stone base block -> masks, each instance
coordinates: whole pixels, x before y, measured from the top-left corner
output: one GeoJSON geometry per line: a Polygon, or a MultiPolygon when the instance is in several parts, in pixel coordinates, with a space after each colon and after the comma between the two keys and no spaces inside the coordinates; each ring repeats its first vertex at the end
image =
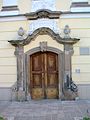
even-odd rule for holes
{"type": "Polygon", "coordinates": [[[20,101],[25,101],[26,99],[25,95],[25,91],[21,90],[20,89],[17,93],[17,100],[20,101]]]}

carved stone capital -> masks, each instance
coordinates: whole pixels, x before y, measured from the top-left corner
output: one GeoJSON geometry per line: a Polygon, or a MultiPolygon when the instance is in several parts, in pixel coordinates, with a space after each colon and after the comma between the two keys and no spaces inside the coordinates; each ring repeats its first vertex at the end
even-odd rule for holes
{"type": "Polygon", "coordinates": [[[71,44],[65,44],[64,47],[65,54],[68,54],[73,55],[74,51],[73,49],[73,45],[71,44]]]}
{"type": "Polygon", "coordinates": [[[19,56],[24,54],[24,50],[23,46],[18,46],[16,47],[15,48],[15,53],[14,51],[15,56],[19,56]]]}

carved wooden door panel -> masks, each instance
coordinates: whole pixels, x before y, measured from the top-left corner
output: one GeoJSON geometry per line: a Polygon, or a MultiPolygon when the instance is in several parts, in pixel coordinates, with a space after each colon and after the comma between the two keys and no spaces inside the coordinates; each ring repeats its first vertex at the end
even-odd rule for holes
{"type": "Polygon", "coordinates": [[[43,99],[48,98],[48,99],[50,98],[55,99],[53,98],[58,98],[58,71],[57,58],[57,54],[49,52],[40,52],[33,54],[30,58],[30,86],[31,98],[34,99],[43,99]]]}
{"type": "Polygon", "coordinates": [[[46,59],[47,63],[46,68],[46,72],[45,73],[47,78],[45,78],[45,81],[47,81],[46,84],[46,97],[49,98],[53,98],[51,99],[58,98],[58,61],[57,63],[58,59],[57,61],[58,57],[57,54],[48,52],[46,55],[47,58],[46,59]]]}
{"type": "Polygon", "coordinates": [[[40,53],[36,53],[32,55],[30,59],[31,59],[30,62],[31,60],[30,69],[30,84],[31,98],[34,99],[43,99],[44,97],[44,86],[43,71],[43,66],[44,68],[43,61],[43,55],[39,52],[40,53]]]}

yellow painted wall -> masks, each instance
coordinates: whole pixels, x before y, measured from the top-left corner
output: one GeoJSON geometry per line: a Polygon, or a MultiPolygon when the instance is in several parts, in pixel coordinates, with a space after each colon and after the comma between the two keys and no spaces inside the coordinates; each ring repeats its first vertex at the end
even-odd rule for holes
{"type": "MultiPolygon", "coordinates": [[[[23,0],[18,0],[18,4],[20,12],[21,13],[25,13],[26,11],[26,13],[31,11],[32,0],[25,0],[21,1],[23,0]]],[[[71,0],[66,0],[68,1],[64,0],[63,1],[61,0],[56,0],[56,4],[55,7],[56,5],[56,10],[61,11],[69,11],[70,10],[71,0]]]]}
{"type": "MultiPolygon", "coordinates": [[[[72,58],[72,71],[73,79],[75,82],[76,83],[80,83],[82,84],[86,82],[87,84],[90,80],[90,56],[80,56],[79,49],[80,46],[86,47],[84,46],[90,47],[90,25],[89,23],[90,19],[60,19],[58,23],[59,29],[60,27],[61,34],[62,36],[64,27],[67,23],[70,26],[71,30],[71,36],[74,37],[80,38],[80,41],[76,44],[74,46],[74,54],[72,58]],[[80,69],[80,73],[79,74],[75,72],[76,69],[80,69]],[[87,76],[89,77],[86,77],[87,76]]],[[[16,58],[14,54],[15,48],[6,41],[15,39],[14,40],[18,38],[17,33],[19,27],[23,27],[27,34],[30,28],[29,27],[30,21],[14,21],[12,22],[1,22],[0,25],[0,60],[0,68],[3,68],[1,69],[0,70],[0,82],[4,81],[9,82],[15,82],[16,80],[16,58]],[[7,77],[8,75],[8,80],[6,79],[7,77]],[[12,78],[12,81],[11,80],[12,78]]],[[[48,46],[55,47],[63,51],[63,45],[58,44],[58,43],[49,36],[47,35],[39,35],[36,39],[29,44],[24,47],[24,52],[26,52],[30,49],[35,48],[33,47],[38,47],[40,42],[43,41],[47,41],[48,45],[48,46]]]]}
{"type": "MultiPolygon", "coordinates": [[[[18,7],[21,14],[30,12],[31,10],[32,0],[22,0],[24,1],[21,0],[17,0],[18,7]]],[[[56,0],[56,4],[55,5],[57,10],[60,11],[70,11],[71,1],[72,0],[62,0],[64,1],[60,0],[56,0]]],[[[3,1],[4,0],[0,0],[0,10],[1,10],[3,3],[2,5],[3,1]]],[[[88,1],[90,5],[90,0],[88,0],[88,1]]]]}
{"type": "Polygon", "coordinates": [[[31,0],[18,0],[18,7],[21,14],[28,13],[31,11],[31,0]]]}
{"type": "Polygon", "coordinates": [[[14,40],[18,38],[17,32],[19,28],[19,27],[23,27],[23,29],[27,32],[29,28],[28,23],[27,21],[9,21],[11,22],[7,21],[9,22],[0,22],[0,87],[9,87],[13,85],[17,80],[17,75],[16,56],[14,55],[15,49],[15,47],[11,45],[8,41],[9,40],[14,40]]]}
{"type": "MultiPolygon", "coordinates": [[[[17,0],[17,4],[19,9],[19,13],[22,14],[30,12],[31,8],[31,0],[17,0]]],[[[2,8],[3,4],[3,0],[0,0],[0,11],[2,8]]]]}
{"type": "MultiPolygon", "coordinates": [[[[64,18],[60,18],[59,23],[58,22],[59,27],[63,29],[64,27],[64,26],[68,24],[70,28],[76,30],[76,29],[78,30],[81,29],[79,30],[84,29],[90,29],[90,21],[89,23],[90,19],[90,18],[66,18],[68,19],[64,18]]],[[[63,16],[62,15],[62,17],[63,17],[63,16]]]]}
{"type": "Polygon", "coordinates": [[[82,47],[89,47],[90,49],[90,21],[89,23],[90,19],[90,18],[75,18],[77,19],[73,18],[75,19],[67,18],[69,19],[64,18],[60,18],[60,20],[58,24],[59,24],[59,28],[61,28],[61,34],[63,34],[63,30],[65,26],[65,25],[69,25],[69,26],[71,30],[71,34],[69,35],[73,38],[80,38],[80,41],[76,44],[74,46],[74,54],[72,58],[72,72],[73,80],[76,82],[74,83],[81,84],[90,84],[90,55],[86,56],[88,55],[80,55],[80,53],[79,48],[82,47]],[[80,73],[76,73],[75,71],[76,69],[80,69],[80,73]]]}
{"type": "Polygon", "coordinates": [[[62,0],[64,1],[60,0],[56,0],[56,7],[58,11],[69,11],[70,10],[71,0],[62,0]]]}
{"type": "MultiPolygon", "coordinates": [[[[56,20],[59,28],[60,30],[60,34],[63,38],[63,30],[65,26],[65,25],[69,25],[71,32],[70,36],[73,38],[80,38],[80,41],[76,44],[74,46],[74,53],[72,57],[72,76],[75,83],[80,84],[90,84],[90,55],[80,55],[79,47],[89,47],[90,49],[90,18],[64,18],[63,15],[61,15],[59,20],[56,20]],[[76,73],[77,68],[78,69],[80,69],[80,73],[76,73]]],[[[30,23],[33,21],[22,20],[20,21],[14,21],[0,22],[0,87],[3,86],[3,87],[12,85],[16,82],[17,78],[17,77],[16,58],[14,54],[15,48],[7,41],[10,40],[14,40],[18,39],[18,37],[17,32],[20,27],[24,27],[23,28],[27,34],[30,29],[30,23]]],[[[63,45],[59,44],[49,36],[47,35],[39,35],[36,39],[29,44],[24,47],[24,52],[26,52],[31,49],[37,47],[38,47],[40,42],[47,41],[48,46],[57,48],[63,51],[63,45]]],[[[31,0],[18,0],[18,7],[21,14],[28,13],[30,12],[31,8],[31,0]]],[[[56,7],[58,11],[70,11],[71,0],[56,0],[56,7]]],[[[0,11],[2,7],[2,1],[4,0],[0,0],[0,11]]],[[[81,95],[83,92],[79,94],[81,95]]],[[[90,0],[89,1],[90,3],[90,0]]]]}
{"type": "MultiPolygon", "coordinates": [[[[22,0],[24,1],[20,0],[17,0],[18,7],[20,12],[20,14],[29,13],[31,10],[32,0],[22,0]]],[[[64,0],[63,1],[61,0],[56,0],[56,5],[55,5],[57,10],[60,11],[69,11],[70,10],[71,0],[66,0],[68,1],[64,0]]],[[[0,0],[0,11],[3,5],[3,0],[0,0]]]]}
{"type": "Polygon", "coordinates": [[[17,30],[21,27],[23,27],[24,30],[27,30],[29,28],[28,23],[28,21],[9,21],[7,22],[0,22],[0,32],[14,32],[19,31],[17,30]]]}
{"type": "Polygon", "coordinates": [[[54,47],[61,50],[62,52],[63,50],[63,45],[61,44],[59,44],[49,36],[47,35],[40,35],[33,41],[29,43],[31,44],[26,45],[24,48],[24,52],[28,52],[27,51],[36,47],[39,47],[40,46],[40,42],[46,41],[48,46],[50,47],[54,47]]]}

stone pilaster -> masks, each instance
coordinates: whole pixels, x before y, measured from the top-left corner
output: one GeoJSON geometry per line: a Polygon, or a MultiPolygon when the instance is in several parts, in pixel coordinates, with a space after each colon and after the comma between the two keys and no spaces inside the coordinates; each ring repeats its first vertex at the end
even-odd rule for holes
{"type": "Polygon", "coordinates": [[[65,70],[64,68],[65,72],[65,79],[64,84],[65,82],[65,89],[66,87],[70,88],[70,80],[72,77],[72,69],[71,64],[72,66],[71,62],[71,58],[73,54],[73,45],[69,44],[65,44],[64,47],[64,53],[65,57],[64,55],[65,65],[65,70]]]}
{"type": "MultiPolygon", "coordinates": [[[[19,36],[18,40],[11,40],[7,42],[10,42],[14,47],[15,45],[15,54],[17,58],[17,100],[21,101],[25,100],[26,96],[25,98],[25,93],[27,92],[26,90],[28,86],[26,83],[26,80],[27,82],[29,76],[28,71],[28,69],[26,72],[25,65],[26,64],[24,60],[25,60],[24,55],[25,57],[23,45],[24,46],[28,44],[33,40],[35,40],[35,38],[39,35],[46,35],[46,34],[50,36],[54,40],[56,40],[59,44],[63,44],[64,46],[64,58],[63,60],[65,64],[63,65],[64,67],[64,71],[60,71],[62,72],[62,76],[65,76],[62,78],[62,82],[60,87],[61,87],[64,94],[64,97],[68,98],[69,100],[72,99],[73,99],[77,96],[75,95],[73,90],[69,88],[71,83],[70,83],[72,78],[71,65],[71,57],[73,53],[73,44],[77,43],[80,39],[74,38],[70,38],[69,34],[70,32],[70,30],[69,30],[67,25],[65,31],[64,29],[65,35],[65,36],[63,39],[61,36],[51,29],[47,27],[42,27],[38,26],[41,28],[36,29],[32,34],[28,34],[27,37],[23,38],[24,34],[24,32],[22,28],[19,29],[18,34],[20,37],[19,36]],[[65,88],[65,84],[67,88],[66,90],[65,88]],[[26,79],[25,77],[26,75],[26,79]],[[68,91],[69,90],[71,91],[68,91]]],[[[43,52],[47,50],[48,52],[47,47],[47,43],[43,42],[41,42],[40,45],[40,50],[43,52]]]]}
{"type": "Polygon", "coordinates": [[[16,46],[15,50],[15,54],[17,58],[17,99],[18,101],[22,101],[25,100],[25,96],[24,83],[24,51],[23,46],[16,46]]]}

